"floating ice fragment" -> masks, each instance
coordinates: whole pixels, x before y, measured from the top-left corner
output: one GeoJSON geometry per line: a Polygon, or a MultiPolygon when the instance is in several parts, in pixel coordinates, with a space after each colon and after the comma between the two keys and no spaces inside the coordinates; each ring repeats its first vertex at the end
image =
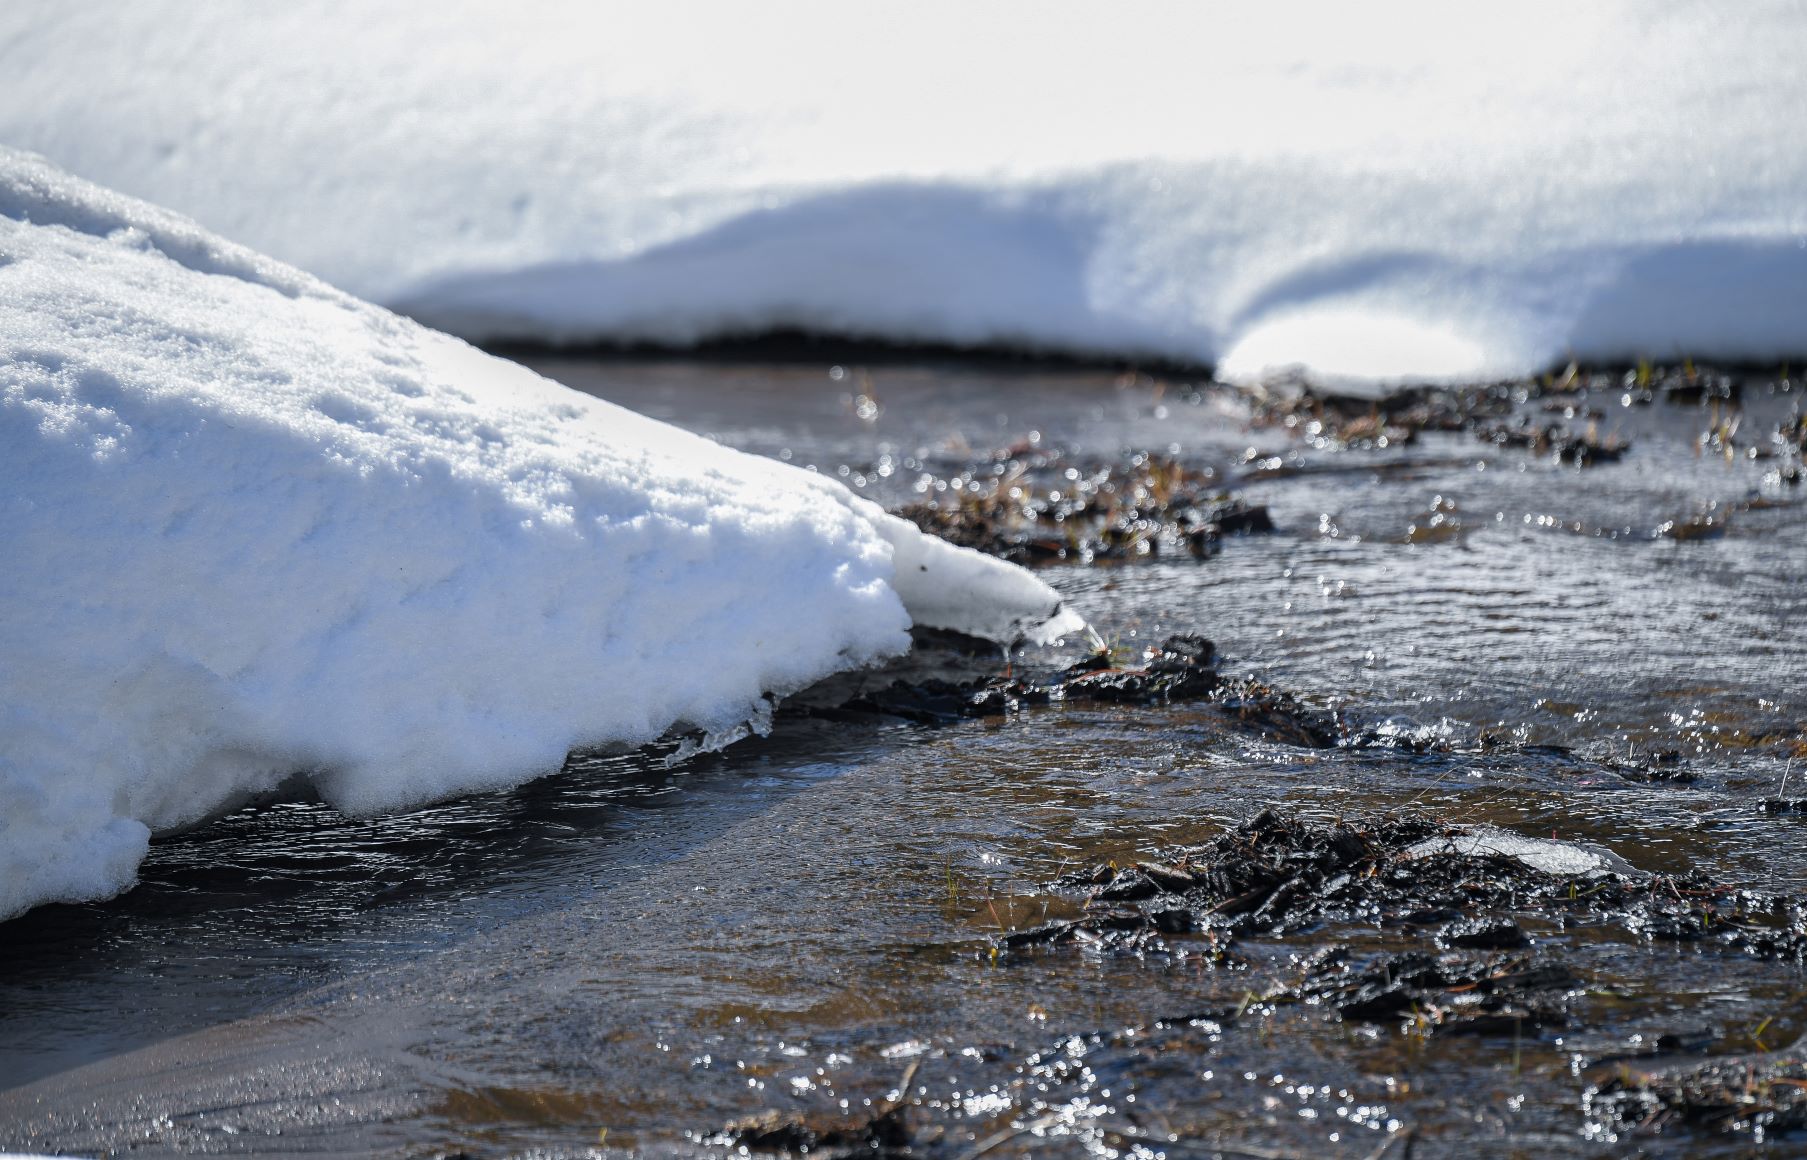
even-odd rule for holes
{"type": "Polygon", "coordinates": [[[1454,836],[1428,839],[1409,848],[1408,853],[1415,858],[1435,854],[1454,854],[1466,856],[1493,854],[1513,858],[1538,871],[1558,877],[1593,877],[1612,873],[1634,879],[1647,876],[1618,855],[1603,847],[1589,843],[1525,837],[1502,829],[1482,826],[1454,836]]]}

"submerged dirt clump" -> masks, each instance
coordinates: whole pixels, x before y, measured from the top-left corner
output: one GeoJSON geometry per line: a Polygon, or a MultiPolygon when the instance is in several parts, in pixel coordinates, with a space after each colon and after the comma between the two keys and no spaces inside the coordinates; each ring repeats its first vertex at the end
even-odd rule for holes
{"type": "Polygon", "coordinates": [[[1594,420],[1579,432],[1564,423],[1547,422],[1541,423],[1522,418],[1518,422],[1485,424],[1473,428],[1473,434],[1482,441],[1501,447],[1523,449],[1538,457],[1552,457],[1558,462],[1580,467],[1618,461],[1630,449],[1630,442],[1622,437],[1601,434],[1594,420]]]}
{"type": "Polygon", "coordinates": [[[1253,399],[1254,420],[1258,425],[1282,427],[1297,433],[1307,444],[1323,449],[1373,450],[1412,445],[1424,432],[1467,432],[1482,442],[1581,467],[1617,461],[1631,448],[1628,439],[1599,431],[1602,413],[1576,408],[1560,401],[1543,409],[1553,418],[1537,419],[1518,410],[1538,389],[1524,384],[1501,384],[1466,388],[1422,387],[1400,390],[1377,400],[1348,398],[1307,389],[1292,393],[1257,392],[1253,399]]]}
{"type": "Polygon", "coordinates": [[[1807,414],[1797,414],[1779,424],[1771,440],[1799,454],[1807,454],[1807,414]]]}
{"type": "Polygon", "coordinates": [[[1189,467],[1171,456],[1145,451],[1114,459],[1081,456],[1024,442],[994,454],[990,460],[920,481],[924,498],[903,505],[896,513],[943,539],[1018,563],[1129,561],[1179,553],[1203,558],[1217,552],[1224,536],[1274,531],[1267,509],[1230,498],[1212,468],[1189,467]]]}
{"type": "Polygon", "coordinates": [[[1203,637],[1188,634],[1170,637],[1150,653],[1146,666],[1118,669],[1103,652],[1045,679],[994,674],[957,681],[935,676],[912,680],[894,680],[879,689],[863,689],[834,706],[804,703],[786,707],[785,713],[839,721],[886,718],[931,725],[1006,714],[1030,705],[1094,702],[1160,704],[1209,697],[1221,687],[1214,644],[1203,637]]]}
{"type": "Polygon", "coordinates": [[[1602,849],[1458,824],[1427,813],[1321,820],[1270,807],[1213,840],[1126,865],[1106,863],[1064,875],[1048,887],[1053,905],[1078,907],[1077,916],[998,935],[984,961],[1045,988],[1070,949],[1086,955],[1089,980],[1145,968],[1172,982],[1155,1009],[1119,1030],[1068,1031],[1038,1046],[921,1046],[933,1082],[914,1085],[914,1065],[894,1096],[859,1108],[775,1111],[733,1124],[717,1139],[753,1151],[821,1152],[832,1155],[977,1155],[976,1149],[1018,1154],[1046,1135],[1072,1134],[1118,1152],[1185,1144],[1182,1154],[1296,1154],[1247,1143],[1250,1124],[1281,1127],[1290,1102],[1362,1135],[1437,1138],[1472,1121],[1474,1105],[1463,1095],[1410,1094],[1432,1058],[1485,1059],[1484,1075],[1512,1075],[1513,1091],[1537,1090],[1542,1130],[1611,1141],[1629,1133],[1749,1130],[1768,1134],[1807,1129],[1807,1066],[1798,1052],[1722,1058],[1644,1074],[1628,1069],[1628,1060],[1697,1056],[1737,1037],[1692,1029],[1625,1037],[1623,1020],[1633,995],[1597,951],[1606,942],[1647,957],[1660,942],[1771,964],[1799,964],[1807,947],[1807,913],[1796,899],[1730,888],[1697,874],[1647,874],[1602,849]],[[1282,1119],[1216,1113],[1240,1075],[1282,1119]],[[1278,1050],[1287,1063],[1255,1064],[1278,1050]]]}
{"type": "Polygon", "coordinates": [[[1807,1130],[1807,1040],[1784,1052],[1717,1059],[1698,1065],[1643,1073],[1622,1066],[1612,1075],[1587,1090],[1583,1104],[1588,1116],[1614,1133],[1655,1134],[1671,1128],[1691,1128],[1722,1132],[1747,1132],[1760,1139],[1770,1135],[1807,1130]]]}
{"type": "Polygon", "coordinates": [[[1408,1019],[1416,1033],[1426,1035],[1510,1035],[1568,1024],[1566,998],[1582,981],[1565,966],[1538,954],[1497,955],[1411,951],[1381,954],[1352,964],[1346,955],[1323,955],[1297,987],[1268,996],[1320,1004],[1333,1010],[1346,1022],[1393,1023],[1408,1019]]]}
{"type": "Polygon", "coordinates": [[[1642,873],[1608,853],[1577,845],[1449,824],[1423,815],[1321,824],[1268,808],[1208,845],[1171,851],[1164,858],[1123,867],[1103,865],[1058,880],[1055,890],[1084,894],[1088,912],[1073,920],[1003,936],[1001,950],[1079,941],[1113,949],[1151,950],[1157,934],[1199,931],[1214,935],[1214,951],[1238,936],[1286,936],[1334,923],[1396,929],[1423,943],[1445,947],[1507,949],[1527,945],[1513,914],[1555,928],[1612,925],[1646,941],[1691,942],[1766,959],[1807,963],[1807,907],[1786,896],[1724,886],[1696,873],[1663,876],[1642,873]]]}
{"type": "MultiPolygon", "coordinates": [[[[1299,380],[1243,389],[1255,425],[1289,430],[1310,446],[1331,450],[1371,450],[1410,446],[1425,432],[1466,432],[1482,442],[1581,467],[1618,461],[1631,449],[1628,437],[1601,429],[1613,410],[1659,405],[1699,408],[1707,419],[1697,441],[1699,451],[1735,458],[1768,459],[1786,455],[1793,460],[1776,469],[1777,483],[1797,484],[1802,475],[1798,460],[1807,453],[1807,419],[1796,411],[1770,431],[1744,422],[1745,381],[1734,375],[1685,362],[1672,368],[1642,363],[1633,368],[1588,370],[1574,366],[1538,378],[1462,387],[1420,386],[1399,389],[1378,399],[1345,396],[1299,380]]],[[[1787,393],[1797,386],[1784,375],[1769,382],[1770,390],[1787,393]]]]}
{"type": "Polygon", "coordinates": [[[779,715],[845,722],[894,720],[923,725],[939,725],[1016,713],[1028,707],[1063,704],[1144,706],[1189,703],[1210,707],[1228,730],[1308,748],[1325,749],[1345,742],[1346,733],[1332,713],[1308,705],[1295,696],[1252,677],[1224,677],[1218,672],[1215,645],[1197,634],[1172,635],[1146,653],[1144,665],[1119,666],[1108,653],[1099,653],[1047,677],[985,674],[956,680],[934,675],[894,680],[877,688],[862,688],[833,703],[805,699],[785,704],[779,715]]]}
{"type": "Polygon", "coordinates": [[[890,1102],[868,1116],[839,1120],[809,1117],[772,1110],[731,1123],[715,1138],[721,1143],[744,1151],[793,1153],[831,1157],[887,1157],[912,1155],[912,1137],[905,1116],[905,1105],[890,1102]]]}
{"type": "Polygon", "coordinates": [[[1380,399],[1359,398],[1318,390],[1301,383],[1277,389],[1262,387],[1243,392],[1250,403],[1252,421],[1256,426],[1287,429],[1313,448],[1328,450],[1373,450],[1409,446],[1427,431],[1459,431],[1482,419],[1501,418],[1510,413],[1513,401],[1509,392],[1479,388],[1416,387],[1395,391],[1380,399]]]}
{"type": "Polygon", "coordinates": [[[1503,422],[1525,394],[1505,385],[1486,387],[1413,387],[1396,390],[1378,399],[1342,395],[1301,383],[1245,390],[1255,426],[1288,430],[1310,446],[1324,450],[1380,450],[1413,445],[1424,432],[1452,432],[1473,429],[1483,423],[1503,422]]]}
{"type": "MultiPolygon", "coordinates": [[[[1100,652],[1062,669],[1037,671],[1010,661],[992,643],[940,630],[913,629],[913,652],[883,670],[837,676],[779,705],[778,718],[874,725],[905,723],[933,727],[1057,706],[1187,706],[1195,721],[1229,734],[1298,748],[1390,751],[1415,757],[1467,757],[1490,764],[1528,757],[1565,776],[1591,783],[1602,776],[1645,785],[1686,785],[1696,779],[1679,750],[1588,756],[1562,745],[1521,743],[1492,728],[1462,738],[1438,728],[1404,727],[1392,720],[1376,721],[1321,707],[1255,675],[1225,675],[1213,642],[1196,634],[1177,634],[1144,651],[1141,664],[1130,664],[1111,651],[1100,652]]],[[[1801,749],[1793,733],[1747,737],[1749,748],[1777,747],[1786,755],[1801,749]]]]}

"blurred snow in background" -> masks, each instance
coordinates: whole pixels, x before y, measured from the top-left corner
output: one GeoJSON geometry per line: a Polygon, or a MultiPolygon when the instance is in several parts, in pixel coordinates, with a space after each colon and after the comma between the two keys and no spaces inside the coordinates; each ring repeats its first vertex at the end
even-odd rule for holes
{"type": "Polygon", "coordinates": [[[1259,5],[828,3],[575,5],[526,0],[388,6],[320,0],[251,7],[158,0],[74,5],[16,0],[0,12],[0,140],[37,150],[81,175],[160,202],[341,286],[474,338],[678,342],[785,326],[863,336],[1201,360],[1242,378],[1291,363],[1345,379],[1466,378],[1531,372],[1565,356],[1769,358],[1807,351],[1807,198],[1807,8],[1798,3],[1276,3],[1259,5]]]}

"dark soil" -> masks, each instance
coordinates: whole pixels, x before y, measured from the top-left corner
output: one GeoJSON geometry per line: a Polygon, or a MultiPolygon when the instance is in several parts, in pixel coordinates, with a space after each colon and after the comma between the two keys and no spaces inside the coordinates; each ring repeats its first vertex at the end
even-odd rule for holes
{"type": "Polygon", "coordinates": [[[1212,468],[1190,467],[1169,456],[1145,451],[1114,462],[1084,457],[1025,441],[977,463],[922,480],[923,498],[903,506],[896,512],[925,530],[953,542],[1022,564],[1126,561],[1182,553],[1201,558],[1215,554],[1226,536],[1271,532],[1275,528],[1266,508],[1234,500],[1212,468]]]}
{"type": "MultiPolygon", "coordinates": [[[[1626,867],[1571,874],[1552,873],[1512,854],[1491,851],[1487,837],[1425,816],[1319,824],[1268,809],[1209,845],[1167,852],[1161,859],[1119,868],[1104,864],[1062,879],[1055,889],[1084,893],[1089,912],[1074,920],[1005,936],[1000,945],[1007,951],[1083,940],[1103,949],[1157,950],[1154,935],[1203,932],[1219,954],[1239,935],[1285,936],[1318,929],[1326,923],[1356,923],[1411,932],[1428,947],[1508,950],[1529,943],[1515,921],[1532,920],[1559,928],[1614,926],[1645,940],[1697,942],[1734,953],[1798,963],[1807,962],[1807,907],[1797,898],[1721,886],[1699,875],[1644,875],[1626,867]]],[[[1426,1005],[1411,980],[1438,987],[1442,976],[1433,971],[1390,986],[1400,1008],[1426,1005]]],[[[1374,995],[1366,996],[1362,1009],[1374,1009],[1374,995]]]]}
{"type": "Polygon", "coordinates": [[[1758,1139],[1807,1129],[1807,1040],[1785,1051],[1711,1060],[1702,1064],[1641,1073],[1624,1065],[1585,1093],[1584,1106],[1589,1116],[1624,1133],[1653,1134],[1667,1131],[1746,1132],[1758,1139]]]}
{"type": "Polygon", "coordinates": [[[1417,388],[1396,392],[1378,400],[1354,399],[1305,390],[1289,394],[1256,393],[1256,422],[1296,431],[1307,443],[1319,448],[1370,449],[1410,446],[1426,431],[1467,431],[1479,441],[1582,467],[1619,460],[1630,447],[1628,439],[1600,432],[1602,414],[1555,401],[1542,409],[1547,417],[1540,420],[1517,410],[1537,389],[1521,383],[1471,388],[1417,388]]]}
{"type": "MultiPolygon", "coordinates": [[[[1150,1013],[1144,1022],[1118,1030],[1071,1036],[1015,1061],[987,1052],[967,1053],[1009,1068],[989,1090],[1011,1093],[1014,1117],[994,1143],[1034,1131],[1048,1109],[1067,1099],[1103,1115],[1114,1147],[1166,1140],[1130,1109],[1097,1106],[1096,1093],[1195,1058],[1211,1059],[1233,1027],[1253,1030],[1283,1013],[1380,1030],[1376,1045],[1472,1037],[1516,1045],[1559,1034],[1586,1036],[1590,996],[1612,989],[1577,959],[1576,949],[1598,941],[1689,945],[1707,953],[1785,964],[1807,963],[1807,909],[1801,899],[1726,886],[1701,875],[1647,874],[1606,855],[1569,874],[1541,868],[1504,838],[1425,814],[1317,820],[1269,807],[1205,845],[1169,849],[1129,865],[1099,864],[1050,883],[1050,896],[1078,903],[1078,916],[1001,934],[988,954],[1003,969],[1065,955],[1146,962],[1153,969],[1183,961],[1240,977],[1241,1003],[1150,1013]],[[1248,940],[1259,940],[1261,954],[1241,953],[1248,940]],[[1302,950],[1289,956],[1275,952],[1295,940],[1302,950]]],[[[1619,1135],[1745,1131],[1771,1135],[1807,1128],[1807,1058],[1798,1051],[1716,1057],[1661,1071],[1632,1071],[1636,1058],[1699,1057],[1713,1049],[1713,1036],[1683,1031],[1654,1036],[1643,1050],[1593,1059],[1575,1081],[1576,1130],[1586,1123],[1619,1135]]],[[[914,1065],[896,1091],[861,1114],[820,1117],[777,1111],[729,1126],[718,1140],[754,1151],[820,1152],[836,1156],[952,1154],[940,1142],[959,1137],[943,1104],[910,1096],[914,1065]]],[[[1220,1143],[1223,1154],[1279,1155],[1220,1143]]]]}
{"type": "MultiPolygon", "coordinates": [[[[1416,387],[1399,390],[1377,400],[1343,396],[1303,383],[1248,390],[1256,424],[1288,429],[1312,446],[1327,449],[1381,449],[1411,445],[1426,431],[1466,431],[1482,442],[1581,467],[1617,462],[1632,447],[1628,438],[1601,430],[1608,416],[1594,401],[1612,399],[1622,406],[1648,406],[1655,403],[1703,408],[1709,419],[1698,440],[1703,451],[1759,459],[1791,452],[1797,459],[1807,447],[1807,418],[1797,415],[1770,432],[1740,432],[1740,414],[1746,381],[1739,375],[1686,363],[1676,368],[1639,364],[1636,368],[1585,371],[1575,366],[1535,379],[1471,387],[1416,387]],[[1533,403],[1541,418],[1527,413],[1533,403]]],[[[1799,466],[1791,463],[1778,470],[1786,482],[1799,482],[1799,466]]],[[[1784,380],[1775,385],[1788,389],[1794,385],[1784,380]]]]}
{"type": "Polygon", "coordinates": [[[913,680],[893,680],[881,687],[861,690],[838,702],[798,701],[781,706],[780,715],[850,723],[902,721],[924,726],[1017,713],[1028,707],[1061,704],[1153,705],[1186,702],[1213,706],[1226,724],[1238,731],[1310,748],[1326,748],[1339,744],[1345,736],[1334,715],[1252,678],[1221,677],[1213,643],[1197,635],[1176,635],[1145,653],[1142,665],[1119,666],[1104,652],[1047,677],[991,675],[955,680],[932,676],[913,680]]]}
{"type": "MultiPolygon", "coordinates": [[[[1531,755],[1578,778],[1606,775],[1628,783],[1685,786],[1696,779],[1679,750],[1591,757],[1557,744],[1521,744],[1495,730],[1482,729],[1466,740],[1428,731],[1410,731],[1324,708],[1255,676],[1222,673],[1214,643],[1196,634],[1175,635],[1142,652],[1136,665],[1101,652],[1059,671],[1037,674],[1004,659],[992,643],[940,630],[915,629],[907,676],[890,676],[888,670],[825,682],[810,693],[784,702],[777,709],[779,719],[810,719],[839,724],[942,726],[1063,705],[1186,705],[1209,714],[1210,723],[1227,732],[1305,749],[1371,749],[1417,756],[1469,755],[1482,762],[1531,755]]],[[[1774,746],[1790,751],[1806,743],[1792,734],[1749,738],[1752,747],[1774,746]]],[[[1770,799],[1763,804],[1768,813],[1787,813],[1803,807],[1792,799],[1770,799]]]]}

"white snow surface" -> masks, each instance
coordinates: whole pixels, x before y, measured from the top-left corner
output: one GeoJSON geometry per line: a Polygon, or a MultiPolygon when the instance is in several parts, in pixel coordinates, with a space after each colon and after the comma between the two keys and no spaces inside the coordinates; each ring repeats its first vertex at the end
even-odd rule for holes
{"type": "Polygon", "coordinates": [[[1526,373],[1567,357],[1778,358],[1807,351],[1806,6],[1797,0],[1537,0],[1484,6],[1427,0],[1281,0],[1260,4],[773,0],[761,4],[443,0],[431,5],[312,0],[250,6],[173,0],[12,0],[0,9],[0,140],[35,149],[89,178],[159,202],[355,291],[472,338],[675,341],[784,326],[901,339],[1208,360],[1236,378],[1295,363],[1345,383],[1526,373]]]}
{"type": "Polygon", "coordinates": [[[1408,852],[1416,858],[1436,854],[1454,854],[1469,856],[1490,854],[1513,858],[1536,870],[1553,876],[1590,878],[1610,874],[1636,879],[1645,877],[1644,873],[1607,848],[1591,843],[1527,837],[1491,826],[1478,826],[1452,837],[1428,839],[1412,846],[1408,852]]]}
{"type": "MultiPolygon", "coordinates": [[[[1007,639],[1055,616],[1057,594],[1021,570],[928,537],[823,476],[732,450],[555,384],[210,234],[181,217],[77,180],[33,156],[0,150],[0,860],[0,919],[46,901],[103,898],[129,886],[152,833],[188,826],[300,776],[347,811],[384,811],[555,771],[573,747],[646,744],[679,727],[727,736],[770,711],[765,697],[904,649],[911,620],[1007,639]]],[[[1062,613],[1042,633],[1078,626],[1062,613]]]]}

